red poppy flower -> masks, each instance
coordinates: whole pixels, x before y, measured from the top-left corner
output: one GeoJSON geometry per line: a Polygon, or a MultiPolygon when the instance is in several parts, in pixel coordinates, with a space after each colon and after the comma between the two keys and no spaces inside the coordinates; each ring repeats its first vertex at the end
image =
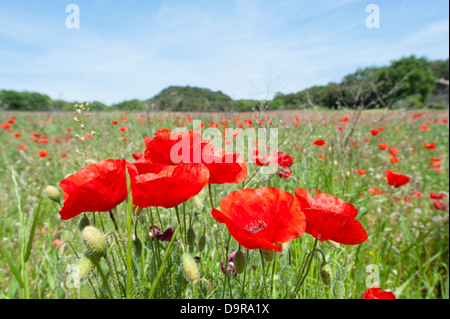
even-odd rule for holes
{"type": "Polygon", "coordinates": [[[434,207],[439,210],[446,210],[447,208],[447,204],[445,202],[436,200],[435,202],[434,200],[434,207]]]}
{"type": "Polygon", "coordinates": [[[319,146],[324,145],[326,144],[325,140],[321,139],[317,140],[314,141],[314,145],[315,145],[319,146]]]}
{"type": "Polygon", "coordinates": [[[144,154],[142,153],[133,153],[132,156],[135,160],[138,160],[144,156],[144,154]]]}
{"type": "Polygon", "coordinates": [[[434,142],[432,142],[428,143],[428,144],[424,142],[423,144],[425,148],[432,150],[436,149],[436,146],[434,142]]]}
{"type": "Polygon", "coordinates": [[[119,129],[120,132],[127,132],[128,130],[125,126],[121,126],[119,129]]]}
{"type": "Polygon", "coordinates": [[[362,298],[363,299],[397,299],[395,295],[392,292],[384,291],[384,289],[380,288],[371,288],[367,289],[362,298]]]}
{"type": "Polygon", "coordinates": [[[237,183],[245,181],[247,179],[248,173],[247,165],[242,156],[237,153],[231,153],[221,148],[213,148],[211,144],[204,144],[204,148],[202,150],[202,158],[201,160],[202,164],[206,166],[209,171],[209,183],[212,184],[237,183]]]}
{"type": "Polygon", "coordinates": [[[396,148],[390,148],[389,151],[389,153],[395,157],[399,152],[400,151],[396,148]]]}
{"type": "Polygon", "coordinates": [[[386,173],[387,180],[389,185],[397,188],[409,183],[410,179],[408,176],[397,173],[390,170],[387,170],[386,173]]]}
{"type": "Polygon", "coordinates": [[[430,128],[429,127],[425,125],[421,125],[419,128],[420,130],[425,131],[430,131],[430,128]]]}
{"type": "Polygon", "coordinates": [[[306,232],[310,234],[316,239],[320,241],[332,240],[339,243],[347,245],[354,245],[359,244],[367,240],[368,236],[360,222],[354,219],[359,212],[351,203],[346,203],[341,199],[335,197],[324,193],[320,193],[313,197],[304,189],[300,188],[295,190],[295,195],[299,201],[306,218],[306,232]]]}
{"type": "Polygon", "coordinates": [[[46,151],[39,151],[38,153],[40,157],[46,157],[49,153],[46,151]]]}
{"type": "Polygon", "coordinates": [[[400,160],[399,158],[394,156],[395,157],[391,157],[390,160],[391,163],[394,164],[398,163],[400,160]]]}
{"type": "MultiPolygon", "coordinates": [[[[151,226],[150,228],[149,226],[149,235],[150,239],[154,241],[154,240],[170,242],[172,239],[174,233],[174,229],[171,227],[169,227],[166,231],[162,232],[160,231],[159,227],[155,226],[151,226]]],[[[176,240],[177,239],[173,240],[176,241],[176,240]]]]}
{"type": "Polygon", "coordinates": [[[274,156],[274,158],[277,163],[280,167],[287,168],[293,165],[293,157],[290,156],[281,152],[277,152],[274,156]]]}
{"type": "Polygon", "coordinates": [[[165,165],[176,165],[181,162],[186,163],[201,163],[202,147],[202,142],[201,135],[197,130],[188,131],[166,134],[167,133],[157,135],[150,141],[146,145],[146,149],[144,153],[145,159],[153,163],[159,163],[165,165]]]}
{"type": "Polygon", "coordinates": [[[281,178],[289,179],[291,177],[292,173],[292,171],[286,169],[282,169],[282,170],[278,172],[278,176],[281,178]]]}
{"type": "Polygon", "coordinates": [[[439,195],[438,195],[434,192],[433,191],[430,195],[430,198],[434,200],[441,200],[446,196],[444,195],[446,194],[442,193],[439,195]]]}
{"type": "Polygon", "coordinates": [[[419,198],[423,197],[423,193],[419,192],[416,192],[410,196],[414,198],[419,198]]]}
{"type": "Polygon", "coordinates": [[[123,159],[108,159],[85,167],[76,173],[64,179],[58,184],[63,190],[64,207],[60,210],[61,219],[67,220],[76,216],[84,212],[104,212],[112,209],[124,201],[128,197],[126,178],[126,166],[129,164],[123,159]]]}
{"type": "Polygon", "coordinates": [[[165,166],[160,164],[140,163],[134,163],[135,176],[132,180],[131,186],[134,205],[144,208],[151,206],[169,208],[174,207],[195,196],[205,187],[209,179],[209,170],[202,164],[187,164],[183,163],[176,166],[165,166]]]}
{"type": "Polygon", "coordinates": [[[301,209],[299,201],[292,195],[285,191],[271,187],[263,187],[258,189],[246,189],[233,191],[221,201],[220,205],[222,212],[216,209],[211,212],[214,219],[221,223],[225,223],[231,235],[235,239],[244,247],[248,249],[257,249],[264,248],[270,250],[280,251],[281,247],[274,244],[279,244],[288,242],[303,235],[305,228],[305,217],[301,209]]]}
{"type": "Polygon", "coordinates": [[[379,134],[379,130],[371,130],[371,135],[374,136],[378,135],[379,134]]]}

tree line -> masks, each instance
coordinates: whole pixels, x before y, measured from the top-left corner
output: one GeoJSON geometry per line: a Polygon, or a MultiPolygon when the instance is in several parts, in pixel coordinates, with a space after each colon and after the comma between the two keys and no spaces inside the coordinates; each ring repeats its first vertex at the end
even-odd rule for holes
{"type": "MultiPolygon", "coordinates": [[[[438,79],[449,79],[449,59],[443,60],[430,61],[425,58],[412,55],[393,61],[387,66],[358,69],[354,73],[346,75],[339,84],[332,82],[322,86],[314,86],[296,93],[286,94],[278,92],[271,101],[264,101],[272,110],[295,109],[316,106],[333,109],[346,108],[354,109],[393,108],[421,108],[427,106],[442,108],[448,107],[448,81],[437,84],[438,79]]],[[[254,100],[235,100],[220,91],[214,92],[208,89],[186,86],[172,86],[165,89],[155,96],[147,100],[141,100],[135,99],[121,102],[109,106],[97,101],[90,102],[90,110],[107,111],[117,110],[136,111],[175,111],[198,112],[251,111],[259,106],[262,101],[254,100]]],[[[0,109],[11,110],[36,111],[51,110],[72,111],[74,102],[69,102],[62,100],[53,100],[47,95],[28,91],[21,92],[10,90],[1,90],[0,95],[0,109]]]]}

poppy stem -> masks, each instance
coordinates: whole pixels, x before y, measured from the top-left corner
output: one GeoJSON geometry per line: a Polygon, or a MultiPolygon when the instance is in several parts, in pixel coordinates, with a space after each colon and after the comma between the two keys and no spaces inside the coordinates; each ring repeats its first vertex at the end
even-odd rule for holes
{"type": "Polygon", "coordinates": [[[296,295],[306,278],[310,269],[310,268],[314,254],[316,250],[318,240],[316,239],[315,239],[313,248],[311,252],[307,255],[305,262],[307,266],[306,267],[306,271],[304,275],[303,274],[301,271],[300,278],[302,275],[301,281],[299,277],[300,282],[297,285],[294,291],[294,296],[296,295]]]}
{"type": "Polygon", "coordinates": [[[212,195],[211,184],[208,183],[208,187],[210,200],[212,210],[214,208],[214,204],[213,202],[212,195]]]}
{"type": "Polygon", "coordinates": [[[109,212],[109,215],[113,222],[115,227],[116,231],[119,232],[119,228],[118,227],[117,222],[113,213],[111,209],[109,212]]]}
{"type": "Polygon", "coordinates": [[[183,227],[182,226],[180,217],[179,212],[178,206],[175,206],[176,214],[179,227],[180,225],[180,230],[181,234],[180,237],[184,239],[184,235],[182,235],[186,232],[183,231],[183,227]]]}

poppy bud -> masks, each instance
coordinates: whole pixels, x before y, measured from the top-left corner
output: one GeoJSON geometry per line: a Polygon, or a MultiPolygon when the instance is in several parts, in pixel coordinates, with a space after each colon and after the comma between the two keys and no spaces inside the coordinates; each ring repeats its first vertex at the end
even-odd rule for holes
{"type": "Polygon", "coordinates": [[[336,249],[340,247],[340,244],[336,242],[331,240],[327,240],[327,242],[329,245],[330,246],[336,249]]]}
{"type": "Polygon", "coordinates": [[[200,276],[198,267],[195,261],[190,254],[186,253],[184,253],[181,258],[181,261],[184,272],[186,276],[189,280],[194,282],[198,280],[200,276]]]}
{"type": "Polygon", "coordinates": [[[45,188],[45,195],[50,199],[55,202],[60,203],[60,193],[56,187],[50,185],[45,188]]]}
{"type": "Polygon", "coordinates": [[[274,252],[273,250],[263,249],[265,248],[261,249],[261,252],[264,258],[267,262],[269,262],[273,261],[274,257],[274,252]]]}
{"type": "Polygon", "coordinates": [[[344,299],[346,291],[344,282],[340,280],[337,280],[333,288],[333,294],[335,298],[336,299],[344,299]]]}
{"type": "Polygon", "coordinates": [[[90,273],[94,266],[94,265],[90,258],[89,258],[85,255],[83,255],[80,259],[78,263],[77,269],[78,271],[78,278],[81,282],[82,281],[88,277],[90,273]]]}
{"type": "Polygon", "coordinates": [[[201,253],[204,249],[206,245],[206,237],[207,236],[203,235],[199,238],[198,244],[198,248],[201,253]]]}
{"type": "Polygon", "coordinates": [[[79,295],[81,299],[94,299],[95,297],[95,295],[93,290],[89,282],[90,281],[85,281],[80,284],[79,293],[79,295]]]}
{"type": "Polygon", "coordinates": [[[197,196],[196,195],[193,199],[193,202],[194,206],[197,210],[201,210],[203,207],[203,203],[199,197],[197,196]]]}
{"type": "Polygon", "coordinates": [[[60,259],[56,262],[55,269],[57,278],[62,281],[65,280],[65,279],[67,275],[67,264],[64,259],[60,259]]]}
{"type": "Polygon", "coordinates": [[[82,231],[83,231],[83,230],[86,226],[90,226],[90,222],[88,217],[86,215],[82,215],[84,216],[80,219],[78,226],[79,230],[82,231]]]}
{"type": "Polygon", "coordinates": [[[82,233],[82,237],[88,250],[93,256],[98,257],[102,257],[106,252],[107,246],[106,241],[102,233],[96,228],[92,226],[88,226],[83,229],[82,233]]]}
{"type": "Polygon", "coordinates": [[[134,254],[138,259],[142,254],[142,243],[140,239],[139,238],[135,238],[137,239],[133,241],[134,254]]]}
{"type": "Polygon", "coordinates": [[[332,280],[332,271],[331,267],[329,263],[322,263],[321,267],[320,268],[320,277],[323,283],[327,286],[328,286],[331,284],[332,280]]]}
{"type": "Polygon", "coordinates": [[[193,246],[195,243],[195,241],[196,235],[194,230],[191,226],[187,231],[187,243],[189,246],[193,246]]]}
{"type": "Polygon", "coordinates": [[[96,164],[97,162],[97,161],[93,159],[89,159],[85,161],[86,166],[93,165],[91,164],[96,164]]]}
{"type": "Polygon", "coordinates": [[[291,280],[293,275],[293,270],[291,266],[290,265],[286,265],[281,269],[280,273],[279,278],[281,284],[284,285],[288,284],[291,280]]]}
{"type": "Polygon", "coordinates": [[[245,256],[243,252],[240,250],[238,250],[235,255],[234,258],[234,265],[236,273],[240,274],[241,273],[245,270],[246,264],[245,256]]]}
{"type": "Polygon", "coordinates": [[[59,287],[56,291],[56,298],[59,299],[65,299],[66,294],[64,289],[61,287],[59,287]]]}

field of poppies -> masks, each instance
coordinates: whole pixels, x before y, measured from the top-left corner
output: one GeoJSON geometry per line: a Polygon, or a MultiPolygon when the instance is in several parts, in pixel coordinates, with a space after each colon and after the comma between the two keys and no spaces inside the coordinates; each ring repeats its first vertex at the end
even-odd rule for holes
{"type": "Polygon", "coordinates": [[[89,298],[210,299],[234,298],[293,299],[427,298],[432,299],[449,298],[449,140],[448,111],[328,111],[314,110],[243,113],[141,113],[95,112],[86,104],[76,104],[73,113],[1,112],[0,117],[0,298],[66,299],[89,298]]]}

